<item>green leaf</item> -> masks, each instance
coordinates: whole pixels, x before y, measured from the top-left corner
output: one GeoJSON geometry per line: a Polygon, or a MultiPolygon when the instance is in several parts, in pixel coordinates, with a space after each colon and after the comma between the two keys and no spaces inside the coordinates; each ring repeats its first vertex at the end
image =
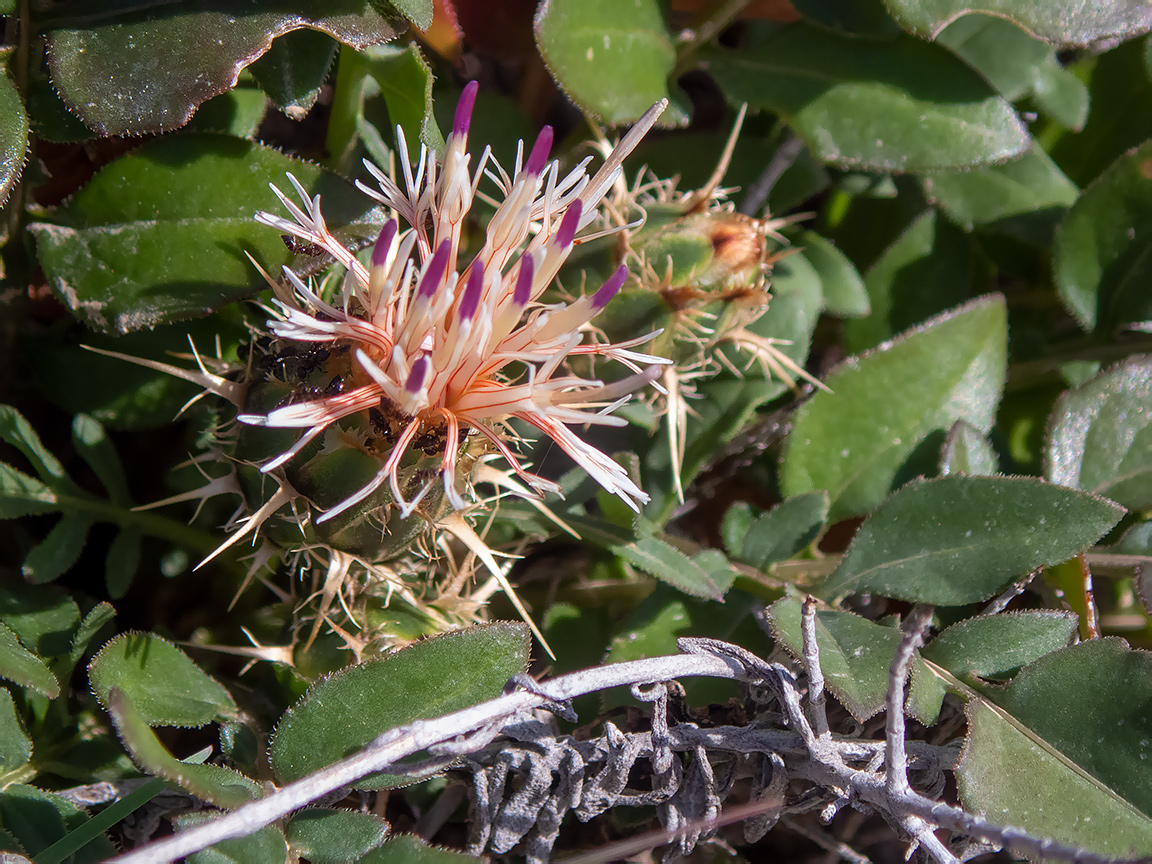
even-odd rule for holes
{"type": "Polygon", "coordinates": [[[67,481],[67,475],[62,465],[42,443],[36,433],[24,417],[12,406],[0,405],[0,439],[20,450],[31,463],[38,476],[46,483],[54,487],[61,481],[67,481]]]}
{"type": "Polygon", "coordinates": [[[979,224],[991,230],[1011,234],[1039,246],[1048,246],[1057,223],[1078,196],[1077,188],[1038,146],[1034,147],[1022,157],[1000,165],[982,167],[965,173],[932,173],[924,176],[925,191],[929,198],[968,231],[979,224]]]}
{"type": "Polygon", "coordinates": [[[919,216],[884,252],[868,271],[864,282],[871,310],[869,317],[852,320],[845,323],[845,340],[848,350],[858,352],[873,348],[904,330],[969,299],[974,275],[974,259],[971,238],[930,208],[919,216]]]}
{"type": "Polygon", "coordinates": [[[199,104],[233,87],[241,69],[268,50],[275,37],[304,26],[322,31],[357,49],[393,38],[397,32],[382,16],[362,2],[300,3],[291,11],[270,10],[257,0],[239,0],[228,5],[227,11],[186,6],[154,12],[130,10],[108,13],[95,19],[58,17],[49,33],[49,62],[51,77],[69,107],[89,126],[103,135],[135,134],[176,129],[186,123],[199,104]]]}
{"type": "Polygon", "coordinates": [[[102,425],[92,417],[81,414],[74,418],[72,426],[72,439],[77,452],[95,473],[109,495],[110,501],[119,506],[131,505],[124,468],[114,446],[109,440],[102,425]]]}
{"type": "Polygon", "coordinates": [[[1038,610],[976,617],[959,622],[945,629],[921,651],[924,658],[938,664],[961,679],[974,675],[986,678],[1003,676],[1071,643],[1077,632],[1079,618],[1073,613],[1050,610],[1038,610]]]}
{"type": "Polygon", "coordinates": [[[634,542],[613,547],[614,553],[642,571],[663,581],[690,595],[719,601],[731,583],[730,578],[727,584],[719,584],[714,576],[667,542],[655,537],[646,537],[634,542]]]}
{"type": "Polygon", "coordinates": [[[342,862],[357,861],[365,854],[383,843],[389,832],[389,824],[378,816],[364,812],[316,808],[302,811],[293,816],[286,826],[286,837],[294,853],[307,859],[314,864],[342,864],[342,862]]]}
{"type": "MultiPolygon", "coordinates": [[[[915,469],[918,452],[961,418],[983,432],[991,429],[1005,373],[1006,321],[1003,299],[988,296],[928,322],[869,353],[849,359],[824,379],[833,392],[818,392],[796,412],[793,429],[785,444],[781,467],[781,489],[786,498],[824,488],[832,500],[831,521],[869,512],[899,484],[907,462],[915,469]]],[[[931,446],[931,464],[935,464],[939,451],[939,441],[931,446]]]]}
{"type": "Polygon", "coordinates": [[[51,488],[4,463],[0,463],[0,519],[19,518],[23,516],[53,512],[60,509],[55,492],[51,488]]]}
{"type": "Polygon", "coordinates": [[[14,631],[23,645],[43,657],[56,657],[69,653],[80,621],[80,613],[76,602],[61,589],[27,585],[17,580],[10,580],[5,584],[0,582],[0,620],[14,631]]]}
{"type": "Polygon", "coordinates": [[[277,232],[253,221],[253,211],[262,208],[281,213],[282,207],[268,188],[269,181],[291,191],[283,174],[291,171],[310,193],[322,195],[326,220],[335,228],[364,217],[370,202],[342,180],[310,164],[289,158],[270,148],[226,136],[191,134],[155,139],[103,169],[63,207],[52,213],[53,221],[32,224],[40,260],[56,293],[92,328],[122,332],[180,319],[201,316],[264,287],[258,272],[244,256],[248,251],[268,273],[277,273],[291,256],[277,232]]]}
{"type": "Polygon", "coordinates": [[[211,764],[192,764],[178,760],[166,749],[153,732],[148,722],[136,708],[130,698],[114,685],[102,698],[112,718],[122,742],[134,760],[144,771],[174,783],[194,796],[221,807],[234,808],[261,797],[263,790],[257,782],[231,769],[211,764]]]}
{"type": "MultiPolygon", "coordinates": [[[[96,840],[96,850],[103,848],[104,832],[115,827],[131,814],[161,793],[170,789],[169,784],[161,780],[153,779],[107,806],[85,823],[72,829],[67,835],[37,855],[36,864],[56,864],[71,860],[69,856],[96,840]]],[[[92,854],[87,849],[85,854],[92,854]]]]}
{"type": "Polygon", "coordinates": [[[89,676],[93,691],[107,709],[110,691],[117,687],[131,703],[147,724],[193,727],[201,726],[215,719],[235,715],[237,708],[227,690],[193,663],[180,649],[153,634],[130,633],[119,635],[105,645],[89,664],[89,676]]]}
{"type": "Polygon", "coordinates": [[[850,259],[829,240],[814,231],[805,230],[798,236],[797,245],[802,248],[804,257],[812,266],[819,277],[825,312],[840,317],[867,317],[870,313],[870,301],[863,280],[850,259]]]}
{"type": "Polygon", "coordinates": [[[819,595],[829,600],[864,591],[898,599],[947,606],[977,602],[990,597],[1014,579],[1039,567],[1056,564],[1089,547],[1119,521],[1124,509],[1105,499],[1028,477],[982,477],[954,475],[927,481],[912,481],[883,503],[865,520],[838,567],[820,588],[819,595]]]}
{"type": "MultiPolygon", "coordinates": [[[[81,808],[59,795],[21,784],[12,784],[0,793],[0,822],[18,841],[27,855],[32,856],[38,863],[53,864],[47,857],[41,858],[51,846],[73,832],[84,828],[90,820],[81,808]]],[[[118,850],[107,837],[101,834],[73,854],[68,864],[94,864],[116,856],[118,850]]]]}
{"type": "Polygon", "coordinates": [[[850,34],[883,38],[889,38],[900,33],[899,28],[888,14],[881,0],[793,0],[792,4],[798,12],[806,18],[838,31],[850,34]]]}
{"type": "Polygon", "coordinates": [[[10,680],[22,687],[27,687],[51,699],[60,695],[60,684],[44,661],[21,645],[14,631],[4,624],[0,622],[0,678],[10,680]]]}
{"type": "Polygon", "coordinates": [[[267,110],[267,99],[264,92],[257,87],[247,86],[233,88],[204,102],[185,126],[187,131],[225,134],[241,138],[254,138],[267,110]]]}
{"type": "Polygon", "coordinates": [[[886,171],[920,171],[1001,161],[1025,150],[1030,140],[1026,129],[1010,106],[980,76],[944,48],[908,37],[879,41],[849,38],[801,22],[772,30],[741,49],[715,51],[707,55],[708,68],[732,105],[741,103],[782,114],[818,158],[847,167],[886,171]]]}
{"type": "Polygon", "coordinates": [[[720,530],[722,540],[725,550],[729,556],[735,559],[740,558],[743,546],[744,539],[756,519],[751,506],[746,502],[739,501],[732,505],[725,513],[721,521],[720,530]]]}
{"type": "Polygon", "coordinates": [[[1054,276],[1059,296],[1085,329],[1110,331],[1128,323],[1152,319],[1152,301],[1145,289],[1152,274],[1152,173],[1152,141],[1121,157],[1090,186],[1072,207],[1057,229],[1054,247],[1054,276]]]}
{"type": "Polygon", "coordinates": [[[1089,89],[1072,70],[1063,67],[1055,57],[1049,57],[1038,69],[1033,85],[1032,98],[1040,111],[1071,131],[1079,131],[1083,129],[1089,113],[1089,89]]]}
{"type": "Polygon", "coordinates": [[[991,475],[999,473],[998,457],[990,442],[980,431],[964,420],[958,420],[948,432],[942,448],[940,462],[940,475],[945,476],[952,474],[991,475]]]}
{"type": "Polygon", "coordinates": [[[74,565],[83,550],[93,520],[83,515],[65,514],[39,544],[29,552],[22,566],[22,574],[27,581],[33,584],[41,584],[55,580],[74,565]]]}
{"type": "Polygon", "coordinates": [[[1134,357],[1099,375],[1087,383],[1065,393],[1056,402],[1049,421],[1045,445],[1045,475],[1051,482],[1082,489],[1104,495],[1134,510],[1152,509],[1152,416],[1148,409],[1152,399],[1152,356],[1134,357]]]}
{"type": "Polygon", "coordinates": [[[787,499],[759,518],[751,525],[743,540],[740,558],[753,566],[763,570],[774,564],[792,557],[816,540],[824,526],[828,515],[829,501],[827,492],[820,490],[787,499]]]}
{"type": "Polygon", "coordinates": [[[336,55],[338,43],[325,33],[309,29],[298,29],[285,34],[275,39],[268,51],[249,66],[248,70],[273,103],[291,119],[301,121],[316,102],[336,55]]]}
{"type": "Polygon", "coordinates": [[[953,20],[934,40],[950,49],[984,77],[1002,95],[1011,102],[1017,100],[1030,90],[1040,65],[1055,52],[1047,45],[1033,38],[1007,19],[972,13],[953,20]]]}
{"type": "MultiPolygon", "coordinates": [[[[186,860],[187,864],[281,864],[290,859],[286,839],[279,827],[268,825],[247,836],[224,841],[189,856],[186,860]]],[[[186,830],[209,821],[212,817],[201,814],[184,814],[175,819],[177,830],[186,830]]]]}
{"type": "Polygon", "coordinates": [[[421,838],[414,835],[401,835],[388,841],[359,860],[356,864],[464,864],[468,862],[485,861],[489,859],[473,857],[456,851],[430,846],[421,838]]]}
{"type": "Polygon", "coordinates": [[[111,543],[105,560],[106,584],[110,596],[114,598],[124,597],[139,567],[142,541],[142,533],[129,527],[119,531],[111,543]]]}
{"type": "Polygon", "coordinates": [[[1103,40],[1128,38],[1147,31],[1152,23],[1152,18],[1145,7],[1115,0],[1102,0],[1087,5],[1077,0],[1055,0],[1051,2],[1037,2],[1033,0],[886,0],[889,11],[906,30],[923,38],[935,38],[944,27],[961,15],[974,12],[984,12],[1008,19],[1043,41],[1065,46],[1086,46],[1103,40]]]}
{"type": "MultiPolygon", "coordinates": [[[[507,680],[525,670],[528,660],[529,637],[526,625],[503,622],[456,631],[415,643],[384,658],[342,670],[312,687],[306,696],[282,717],[271,742],[270,759],[279,783],[294,781],[362,749],[383,732],[411,721],[438,717],[498,696],[507,680]]],[[[405,778],[377,773],[354,784],[359,789],[385,789],[403,782],[405,778]]]]}
{"type": "Polygon", "coordinates": [[[391,6],[398,10],[418,29],[424,31],[428,29],[432,24],[434,12],[434,0],[371,0],[372,4],[383,12],[382,6],[391,6]]]}
{"type": "Polygon", "coordinates": [[[376,83],[387,107],[392,130],[398,125],[404,130],[410,158],[416,160],[421,142],[433,151],[443,152],[444,142],[433,112],[432,88],[434,79],[431,68],[416,45],[410,44],[404,49],[388,46],[381,46],[366,52],[367,71],[376,83]]]}
{"type": "Polygon", "coordinates": [[[0,687],[0,776],[17,771],[29,762],[33,751],[32,741],[28,736],[16,712],[12,697],[7,688],[0,687]]]}
{"type": "Polygon", "coordinates": [[[1152,853],[1152,790],[1147,783],[1147,764],[1152,755],[1152,718],[1146,708],[1152,696],[1152,659],[1146,651],[1131,651],[1121,639],[1093,640],[1051,653],[1022,670],[1006,688],[989,691],[995,706],[976,699],[969,704],[969,736],[956,776],[965,809],[1106,857],[1137,858],[1152,853]]]}
{"type": "MultiPolygon", "coordinates": [[[[834,610],[816,612],[816,641],[827,688],[859,722],[864,722],[885,707],[890,667],[903,635],[898,629],[881,625],[851,613],[834,610]]],[[[794,596],[788,596],[774,603],[767,611],[774,637],[796,658],[802,658],[802,601],[794,596]]],[[[931,671],[917,658],[913,664],[913,677],[906,704],[920,720],[929,725],[935,721],[943,696],[931,671]]]]}
{"type": "Polygon", "coordinates": [[[76,630],[69,653],[69,661],[70,667],[76,665],[86,652],[91,641],[105,625],[111,622],[115,616],[115,611],[111,604],[105,602],[101,602],[91,609],[81,622],[76,630]]]}
{"type": "Polygon", "coordinates": [[[0,75],[0,206],[5,203],[22,173],[28,144],[29,123],[20,95],[11,79],[5,73],[0,75]]]}
{"type": "Polygon", "coordinates": [[[673,40],[666,27],[658,0],[635,0],[625,3],[608,0],[545,0],[539,7],[535,19],[536,41],[543,59],[565,93],[585,112],[599,118],[610,126],[637,120],[653,103],[669,95],[668,81],[675,63],[673,40]]]}

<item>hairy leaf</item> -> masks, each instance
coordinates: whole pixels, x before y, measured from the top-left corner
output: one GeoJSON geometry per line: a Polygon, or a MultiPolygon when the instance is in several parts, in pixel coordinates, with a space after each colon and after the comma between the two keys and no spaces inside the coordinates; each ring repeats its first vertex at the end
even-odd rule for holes
{"type": "Polygon", "coordinates": [[[1108,500],[1027,477],[982,477],[954,475],[927,481],[914,481],[895,493],[865,520],[836,571],[820,586],[819,595],[830,599],[864,591],[904,600],[939,605],[961,605],[986,599],[1015,579],[1039,567],[1058,563],[1089,547],[1119,521],[1124,509],[1108,500]]]}

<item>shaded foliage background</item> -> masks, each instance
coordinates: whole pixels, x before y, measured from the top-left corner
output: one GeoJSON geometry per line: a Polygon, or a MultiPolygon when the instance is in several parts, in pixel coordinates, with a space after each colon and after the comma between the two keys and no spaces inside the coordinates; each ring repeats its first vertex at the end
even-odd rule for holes
{"type": "MultiPolygon", "coordinates": [[[[899,634],[892,622],[916,603],[936,606],[932,635],[915,659],[908,709],[917,738],[964,751],[945,794],[971,811],[1114,858],[1152,854],[1149,576],[1152,535],[1152,140],[1152,12],[1120,1],[691,2],[552,0],[137,4],[0,0],[5,26],[0,101],[3,294],[0,351],[0,847],[43,861],[96,861],[151,837],[161,811],[235,807],[344,755],[390,727],[486,700],[542,653],[516,624],[491,624],[434,637],[442,618],[369,585],[348,614],[362,637],[331,630],[306,640],[317,602],[288,554],[247,591],[248,564],[230,554],[193,573],[192,566],[220,543],[233,502],[134,510],[202,483],[188,457],[201,453],[218,408],[204,399],[173,420],[195,389],[186,382],[83,350],[85,345],[168,362],[194,343],[226,361],[242,358],[264,284],[244,253],[268,270],[318,267],[251,217],[278,204],[267,186],[292,170],[347,239],[368,241],[383,219],[352,186],[366,157],[387,165],[397,123],[411,145],[438,146],[463,82],[482,82],[472,133],[507,166],[544,121],[556,126],[564,158],[667,97],[671,108],[629,165],[696,190],[713,172],[740,104],[750,111],[723,183],[746,216],[797,216],[780,231],[794,252],[774,264],[769,310],[751,326],[831,389],[791,388],[725,346],[731,365],[693,383],[678,500],[661,420],[649,405],[631,406],[633,433],[609,442],[654,500],[638,518],[573,472],[559,478],[567,497],[547,502],[583,539],[575,540],[523,501],[502,501],[486,531],[492,546],[521,554],[509,574],[557,654],[538,674],[674,653],[678,636],[718,637],[783,661],[802,654],[800,594],[820,598],[817,637],[838,733],[874,732],[899,634]]],[[[311,861],[455,860],[413,838],[387,840],[385,821],[444,846],[466,846],[460,775],[450,774],[387,794],[387,777],[219,852],[245,862],[283,861],[286,848],[311,861]]],[[[825,855],[819,842],[889,861],[902,851],[882,821],[844,810],[826,826],[811,812],[755,841],[722,833],[731,859],[825,855]]],[[[638,284],[596,321],[614,336],[683,327],[669,298],[638,284]]],[[[757,718],[730,681],[687,681],[678,722],[708,726],[757,718]]],[[[651,807],[565,828],[559,848],[594,848],[656,825],[651,807]]],[[[576,701],[585,738],[611,720],[633,732],[651,721],[624,692],[576,701]]],[[[590,246],[561,278],[569,287],[610,267],[611,250],[590,246]]],[[[402,576],[415,587],[441,575],[443,564],[420,558],[402,576]]],[[[685,238],[654,233],[645,252],[657,263],[685,238]]],[[[515,618],[510,605],[495,596],[480,617],[515,618]]],[[[706,260],[713,252],[705,231],[689,238],[706,260]]],[[[727,301],[713,294],[703,307],[722,316],[727,301]]]]}

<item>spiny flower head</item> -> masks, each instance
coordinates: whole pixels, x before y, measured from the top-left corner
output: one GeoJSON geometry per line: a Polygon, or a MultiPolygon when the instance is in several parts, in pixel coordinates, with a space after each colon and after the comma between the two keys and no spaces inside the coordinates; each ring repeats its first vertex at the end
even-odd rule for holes
{"type": "Polygon", "coordinates": [[[474,168],[466,145],[477,85],[466,86],[441,160],[422,146],[416,166],[409,164],[403,132],[398,130],[401,183],[366,162],[379,187],[357,186],[397,215],[383,226],[366,265],[327,229],[318,196],[311,199],[291,175],[300,206],[273,187],[291,218],[260,212],[256,220],[325,250],[346,269],[343,284],[331,302],[286,267],[287,285],[272,282],[275,294],[270,330],[282,343],[313,345],[347,353],[349,365],[334,392],[264,410],[245,402],[238,420],[247,425],[303,430],[292,445],[260,466],[263,473],[277,472],[343,418],[370,416],[382,435],[373,445],[381,460],[375,476],[315,517],[317,524],[333,518],[386,488],[405,518],[437,484],[454,509],[466,507],[467,479],[457,475],[468,437],[484,439],[538,493],[557,490],[556,485],[527,471],[509,445],[508,419],[517,418],[547,435],[602,485],[634,508],[649,499],[620,466],[568,427],[581,424],[625,425],[610,411],[657,377],[659,358],[634,350],[647,336],[608,345],[588,340],[590,321],[620,289],[628,272],[621,266],[598,290],[566,304],[543,304],[540,299],[574,246],[578,234],[597,218],[599,204],[620,175],[621,163],[663,110],[663,103],[652,106],[593,176],[587,175],[588,158],[562,177],[558,162],[548,160],[553,131],[545,126],[525,159],[522,144],[510,176],[484,151],[474,168]],[[493,179],[503,196],[487,226],[480,252],[467,259],[462,254],[462,229],[484,175],[493,179]],[[625,363],[635,374],[609,385],[567,372],[566,360],[577,355],[595,355],[625,363]],[[402,481],[401,469],[418,451],[439,460],[434,477],[423,471],[402,481]]]}

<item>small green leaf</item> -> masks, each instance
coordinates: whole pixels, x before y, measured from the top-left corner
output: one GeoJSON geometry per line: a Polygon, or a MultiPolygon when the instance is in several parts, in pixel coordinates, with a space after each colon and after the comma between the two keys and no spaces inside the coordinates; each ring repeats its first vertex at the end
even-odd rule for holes
{"type": "Polygon", "coordinates": [[[13,407],[6,405],[0,405],[0,439],[17,448],[28,458],[40,479],[52,486],[67,479],[67,475],[59,461],[44,446],[36,433],[24,417],[13,407]]]}
{"type": "Polygon", "coordinates": [[[111,544],[105,561],[106,585],[110,596],[114,598],[124,597],[139,567],[142,541],[142,535],[139,531],[129,528],[124,528],[119,531],[111,544]]]}
{"type": "Polygon", "coordinates": [[[285,34],[275,39],[268,51],[249,66],[248,70],[273,103],[291,119],[301,121],[316,102],[336,55],[338,43],[325,33],[309,29],[298,29],[285,34]]]}
{"type": "Polygon", "coordinates": [[[432,94],[433,76],[431,68],[414,43],[402,49],[391,46],[379,46],[365,53],[368,73],[377,84],[387,107],[392,127],[390,134],[398,124],[404,131],[410,158],[417,159],[421,142],[433,151],[443,152],[444,141],[433,114],[432,94]]]}
{"type": "Polygon", "coordinates": [[[539,7],[535,19],[536,42],[543,58],[562,89],[583,110],[611,126],[636,120],[655,102],[668,96],[668,83],[676,58],[672,39],[664,22],[660,3],[655,0],[634,0],[624,3],[607,0],[545,0],[539,7]]]}
{"type": "Polygon", "coordinates": [[[1040,111],[1069,130],[1078,132],[1083,129],[1089,113],[1089,91],[1084,82],[1071,70],[1066,68],[1054,57],[1050,57],[1039,67],[1033,84],[1032,97],[1040,111]]]}
{"type": "Polygon", "coordinates": [[[115,611],[111,604],[102,601],[94,607],[83,619],[76,630],[69,653],[70,666],[75,666],[83,656],[92,640],[106,624],[110,623],[115,616],[115,611]]]}
{"type": "MultiPolygon", "coordinates": [[[[816,641],[827,688],[859,722],[864,722],[885,707],[890,667],[903,635],[899,630],[881,625],[851,613],[834,610],[816,612],[816,641]]],[[[802,601],[794,596],[788,596],[774,603],[768,610],[773,636],[796,658],[802,658],[802,601]]],[[[943,696],[933,673],[918,659],[913,662],[913,674],[907,704],[917,718],[929,725],[935,721],[943,696]]]]}
{"type": "Polygon", "coordinates": [[[1041,148],[1035,146],[1020,158],[998,165],[986,166],[967,172],[944,173],[934,172],[923,177],[926,194],[950,216],[969,232],[975,224],[1016,236],[1041,246],[1049,244],[1058,221],[1078,197],[1078,190],[1041,148]]]}
{"type": "MultiPolygon", "coordinates": [[[[291,859],[286,839],[279,827],[268,825],[249,835],[224,841],[188,856],[186,864],[282,864],[291,859]]],[[[202,814],[184,814],[175,819],[177,831],[191,829],[213,818],[202,814]]]]}
{"type": "Polygon", "coordinates": [[[1152,789],[1147,782],[1147,764],[1152,755],[1152,717],[1146,709],[1152,697],[1152,657],[1145,651],[1132,651],[1121,639],[1096,639],[1049,654],[1022,670],[1006,688],[989,690],[993,704],[974,698],[969,705],[969,736],[956,776],[965,808],[1003,824],[1009,824],[1103,856],[1130,859],[1152,854],[1152,789]]]}
{"type": "Polygon", "coordinates": [[[964,420],[958,420],[948,432],[941,450],[940,467],[941,476],[952,474],[991,475],[999,473],[998,456],[985,435],[964,420]]]}
{"type": "Polygon", "coordinates": [[[302,811],[293,816],[286,826],[286,836],[289,844],[296,854],[308,859],[313,864],[338,864],[360,860],[361,856],[383,843],[389,832],[389,824],[371,813],[317,808],[302,811]]]}
{"type": "Polygon", "coordinates": [[[730,584],[718,584],[714,576],[667,542],[655,537],[646,537],[634,542],[613,547],[613,552],[640,570],[665,582],[690,595],[719,601],[730,584]]]}
{"type": "Polygon", "coordinates": [[[1057,229],[1054,244],[1054,277],[1060,298],[1085,329],[1110,331],[1125,324],[1152,318],[1152,300],[1146,286],[1152,275],[1152,171],[1152,141],[1125,154],[1088,187],[1069,211],[1057,229]]]}
{"type": "Polygon", "coordinates": [[[999,162],[1025,150],[1030,140],[1026,129],[1009,104],[976,73],[945,48],[908,37],[885,40],[856,39],[800,22],[774,29],[738,50],[719,50],[707,54],[708,68],[732,105],[747,101],[752,107],[770,110],[783,115],[819,159],[846,167],[908,172],[999,162]]]}
{"type": "Polygon", "coordinates": [[[950,49],[988,80],[991,85],[1008,100],[1015,101],[1029,91],[1041,63],[1054,53],[1051,47],[1033,38],[1009,20],[980,14],[967,14],[954,20],[933,39],[950,49]]]}
{"type": "Polygon", "coordinates": [[[948,606],[977,602],[988,598],[1015,579],[1039,567],[1058,563],[1089,547],[1119,521],[1124,509],[1105,499],[1028,477],[982,477],[954,475],[927,481],[913,481],[885,501],[865,520],[840,564],[820,588],[819,594],[828,600],[859,592],[872,592],[902,600],[948,606]]]}
{"type": "Polygon", "coordinates": [[[56,657],[68,653],[80,622],[80,613],[77,604],[67,593],[60,589],[27,585],[17,580],[11,580],[6,584],[0,582],[0,620],[15,632],[23,645],[43,657],[56,657]]]}
{"type": "Polygon", "coordinates": [[[390,6],[401,12],[418,30],[426,31],[432,24],[434,12],[434,0],[370,0],[374,6],[382,12],[384,12],[383,6],[390,6]]]}
{"type": "Polygon", "coordinates": [[[131,504],[124,468],[114,446],[109,440],[102,425],[95,419],[86,415],[80,414],[75,417],[72,426],[72,439],[77,451],[97,476],[114,504],[122,506],[131,504]]]}
{"type": "Polygon", "coordinates": [[[850,259],[829,240],[814,231],[805,230],[798,236],[797,245],[802,248],[804,256],[816,271],[820,280],[825,312],[840,317],[867,317],[870,313],[870,301],[863,280],[850,259]]]}
{"type": "Polygon", "coordinates": [[[796,412],[793,429],[785,444],[781,467],[781,489],[787,497],[825,488],[832,499],[831,521],[869,512],[899,484],[909,462],[918,467],[917,450],[939,437],[923,461],[934,466],[939,452],[939,440],[957,419],[964,419],[983,432],[991,429],[1005,373],[1006,345],[1006,316],[1002,298],[989,296],[932,320],[871,352],[848,360],[824,379],[833,392],[818,392],[796,412]]]}
{"type": "Polygon", "coordinates": [[[1077,633],[1078,617],[1072,613],[1050,610],[1040,610],[981,616],[956,623],[942,632],[922,650],[924,658],[938,664],[961,679],[974,675],[987,678],[1003,676],[1051,652],[1068,646],[1077,633]]]}
{"type": "Polygon", "coordinates": [[[132,703],[135,709],[148,725],[201,726],[218,718],[235,715],[237,708],[227,690],[193,663],[180,649],[153,634],[130,633],[119,635],[105,645],[89,664],[90,683],[94,692],[107,709],[111,688],[118,688],[132,703]]]}
{"type": "Polygon", "coordinates": [[[33,751],[32,743],[16,713],[14,702],[7,688],[0,687],[0,776],[14,772],[28,763],[33,751]]]}
{"type": "Polygon", "coordinates": [[[0,73],[0,205],[5,204],[13,188],[19,179],[23,170],[28,142],[28,118],[18,91],[6,73],[0,73]]]}
{"type": "Polygon", "coordinates": [[[241,138],[254,138],[267,110],[267,98],[262,90],[253,86],[233,87],[233,88],[202,103],[184,128],[190,132],[220,133],[241,138]]]}
{"type": "Polygon", "coordinates": [[[388,841],[359,860],[356,864],[465,864],[469,862],[488,861],[484,858],[478,858],[455,851],[431,846],[418,836],[412,835],[401,835],[388,841]]]}
{"type": "Polygon", "coordinates": [[[858,352],[873,348],[903,331],[970,298],[974,274],[973,244],[969,236],[930,208],[913,220],[909,226],[881,255],[865,275],[864,283],[871,311],[868,317],[851,320],[845,324],[845,343],[849,351],[858,352]]]}
{"type": "Polygon", "coordinates": [[[745,502],[737,502],[726,511],[721,522],[720,530],[725,550],[730,557],[738,559],[742,553],[744,539],[756,518],[750,505],[745,502]]]}
{"type": "Polygon", "coordinates": [[[263,208],[279,213],[283,209],[268,187],[269,182],[290,190],[284,175],[290,171],[312,195],[321,194],[327,221],[334,229],[366,216],[371,202],[343,180],[308,163],[292,159],[271,148],[227,136],[192,134],[158,138],[104,168],[63,207],[50,214],[53,221],[29,226],[36,238],[39,258],[55,291],[91,328],[121,333],[173,320],[201,316],[264,287],[261,277],[244,255],[248,251],[268,273],[277,273],[291,256],[277,232],[253,221],[253,211],[263,208]]]}
{"type": "Polygon", "coordinates": [[[753,566],[763,570],[774,564],[792,557],[809,545],[818,537],[825,524],[828,515],[829,501],[827,492],[820,490],[787,499],[759,518],[751,525],[743,540],[740,558],[753,566]]]}
{"type": "Polygon", "coordinates": [[[60,684],[45,662],[21,645],[14,631],[4,624],[0,622],[0,678],[10,680],[22,687],[27,687],[51,699],[60,695],[60,684]]]}
{"type": "MultiPolygon", "coordinates": [[[[49,858],[46,854],[51,846],[77,830],[83,830],[90,820],[81,808],[59,795],[21,784],[12,784],[0,792],[0,822],[18,841],[27,855],[31,856],[39,863],[51,864],[60,858],[49,858]]],[[[115,857],[118,850],[106,836],[100,834],[68,858],[68,864],[93,864],[115,857]]]]}
{"type": "Polygon", "coordinates": [[[1115,0],[1102,0],[1086,5],[1078,0],[1056,0],[1052,2],[1038,2],[1032,0],[915,0],[886,0],[889,11],[906,30],[924,38],[935,38],[942,29],[961,15],[981,12],[1005,18],[1045,41],[1062,46],[1087,46],[1104,40],[1129,38],[1147,31],[1152,23],[1152,18],[1145,7],[1115,0]]]}
{"type": "Polygon", "coordinates": [[[0,519],[20,518],[24,516],[54,512],[60,509],[56,494],[50,487],[4,463],[0,463],[0,519]]]}
{"type": "Polygon", "coordinates": [[[1061,396],[1053,407],[1045,442],[1045,475],[1051,482],[1082,489],[1104,495],[1134,510],[1152,509],[1152,411],[1152,357],[1143,356],[1130,359],[1061,396]]]}
{"type": "MultiPolygon", "coordinates": [[[[527,667],[529,638],[526,625],[503,622],[456,631],[415,643],[386,657],[343,670],[313,686],[305,697],[282,717],[271,743],[270,759],[279,783],[291,782],[361,750],[383,732],[414,720],[438,717],[498,696],[507,680],[527,667]]],[[[386,789],[404,781],[403,777],[375,774],[355,783],[357,789],[386,789]]]]}
{"type": "Polygon", "coordinates": [[[22,574],[27,581],[33,584],[41,584],[55,580],[74,565],[83,550],[92,522],[88,516],[65,514],[39,544],[29,552],[22,566],[22,574]]]}
{"type": "Polygon", "coordinates": [[[134,760],[144,771],[176,784],[194,796],[221,807],[234,808],[261,797],[262,791],[260,784],[231,769],[211,764],[190,764],[174,758],[158,739],[145,719],[124,692],[114,685],[103,698],[122,742],[134,760]]]}
{"type": "Polygon", "coordinates": [[[397,32],[385,18],[364,3],[352,14],[328,12],[322,4],[314,2],[299,4],[291,10],[269,10],[266,4],[246,0],[231,4],[226,11],[188,7],[157,11],[128,9],[71,25],[66,16],[50,31],[48,52],[51,77],[68,105],[87,125],[104,135],[133,134],[172,130],[184,125],[200,103],[233,87],[242,68],[264,53],[277,36],[304,26],[325,32],[358,49],[393,38],[397,32]]]}

